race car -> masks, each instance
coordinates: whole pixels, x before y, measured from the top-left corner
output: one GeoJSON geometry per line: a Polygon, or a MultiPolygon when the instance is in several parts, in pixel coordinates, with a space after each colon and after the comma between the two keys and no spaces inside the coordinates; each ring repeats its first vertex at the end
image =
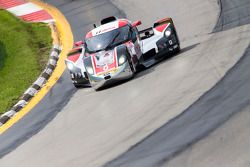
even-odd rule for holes
{"type": "Polygon", "coordinates": [[[132,22],[126,19],[119,19],[116,17],[112,16],[101,20],[100,26],[94,25],[94,29],[87,33],[84,40],[75,43],[75,48],[69,53],[67,58],[65,61],[67,67],[71,75],[72,82],[76,87],[85,86],[90,86],[97,90],[102,87],[111,83],[133,77],[139,67],[143,66],[148,67],[156,63],[166,57],[180,51],[180,42],[173,22],[171,18],[165,18],[154,23],[152,27],[138,32],[137,26],[141,25],[141,21],[132,22]]]}

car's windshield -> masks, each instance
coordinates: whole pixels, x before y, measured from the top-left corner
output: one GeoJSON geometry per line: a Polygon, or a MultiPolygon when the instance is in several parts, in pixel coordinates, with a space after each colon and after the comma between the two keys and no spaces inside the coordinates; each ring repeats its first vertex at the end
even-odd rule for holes
{"type": "Polygon", "coordinates": [[[92,53],[107,49],[107,48],[115,46],[127,41],[129,38],[129,31],[130,27],[128,25],[123,27],[98,35],[87,39],[85,39],[86,51],[92,53]]]}

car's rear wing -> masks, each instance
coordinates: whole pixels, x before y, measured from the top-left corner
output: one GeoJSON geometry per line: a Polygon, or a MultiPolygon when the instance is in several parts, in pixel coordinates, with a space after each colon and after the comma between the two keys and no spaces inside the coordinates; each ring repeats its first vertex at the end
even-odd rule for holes
{"type": "Polygon", "coordinates": [[[167,23],[172,23],[170,24],[174,25],[172,18],[168,18],[170,17],[159,20],[152,25],[154,26],[140,31],[139,32],[141,39],[142,40],[152,37],[154,35],[154,31],[153,29],[158,27],[159,26],[160,26],[167,23]]]}

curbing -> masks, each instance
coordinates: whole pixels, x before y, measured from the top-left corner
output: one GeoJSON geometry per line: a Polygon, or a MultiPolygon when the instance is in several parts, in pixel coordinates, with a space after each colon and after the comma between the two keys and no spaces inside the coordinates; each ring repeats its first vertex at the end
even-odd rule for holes
{"type": "Polygon", "coordinates": [[[63,73],[65,69],[65,64],[64,60],[67,56],[67,53],[72,49],[74,40],[70,25],[67,20],[61,12],[56,8],[50,5],[39,0],[25,0],[35,4],[41,7],[51,15],[55,21],[53,24],[48,24],[52,30],[53,46],[53,50],[51,50],[50,59],[46,67],[37,80],[33,83],[31,87],[35,88],[35,90],[39,90],[37,88],[41,87],[37,94],[31,98],[32,96],[28,94],[26,97],[27,99],[24,100],[24,93],[23,95],[19,103],[18,103],[7,113],[12,115],[5,115],[0,116],[0,120],[6,123],[0,123],[0,135],[6,131],[23,117],[31,111],[45,96],[57,82],[63,73]],[[44,80],[45,79],[46,84],[40,85],[44,80]],[[4,119],[8,119],[8,122],[4,121],[4,119]],[[30,100],[27,104],[28,98],[30,100]],[[59,52],[60,54],[60,59],[59,56],[59,52]],[[57,64],[56,62],[57,59],[57,64]],[[14,114],[13,113],[14,110],[14,114]]]}
{"type": "MultiPolygon", "coordinates": [[[[37,79],[25,92],[19,101],[8,111],[0,116],[0,127],[10,120],[11,118],[23,108],[26,106],[26,105],[37,93],[44,85],[52,74],[52,73],[56,66],[57,62],[59,59],[59,55],[62,49],[60,45],[56,44],[54,44],[50,54],[50,56],[49,60],[45,69],[37,79]]],[[[55,31],[55,26],[54,24],[50,25],[54,28],[51,28],[52,31],[55,31]]]]}

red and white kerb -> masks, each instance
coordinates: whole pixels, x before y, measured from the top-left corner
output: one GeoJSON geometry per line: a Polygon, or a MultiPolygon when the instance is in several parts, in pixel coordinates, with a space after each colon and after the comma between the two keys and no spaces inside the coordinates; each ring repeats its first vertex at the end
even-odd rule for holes
{"type": "Polygon", "coordinates": [[[44,23],[54,22],[54,20],[51,15],[44,10],[40,7],[30,2],[28,2],[24,0],[0,0],[0,8],[2,8],[6,10],[25,21],[32,22],[46,22],[44,23]]]}

